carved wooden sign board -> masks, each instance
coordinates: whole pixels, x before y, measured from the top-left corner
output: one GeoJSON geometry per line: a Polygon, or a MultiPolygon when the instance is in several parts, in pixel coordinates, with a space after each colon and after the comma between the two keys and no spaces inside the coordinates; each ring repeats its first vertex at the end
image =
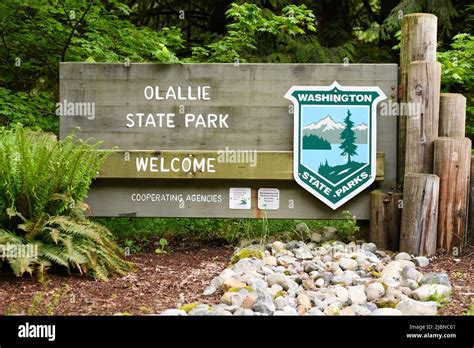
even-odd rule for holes
{"type": "Polygon", "coordinates": [[[87,202],[95,216],[285,218],[341,218],[342,210],[349,210],[360,219],[370,219],[370,191],[377,188],[393,188],[396,178],[396,117],[381,115],[382,103],[396,102],[397,64],[195,64],[173,65],[145,63],[120,64],[100,63],[62,63],[60,67],[60,133],[61,139],[73,131],[79,138],[101,140],[103,149],[114,149],[104,164],[92,186],[87,202]]]}

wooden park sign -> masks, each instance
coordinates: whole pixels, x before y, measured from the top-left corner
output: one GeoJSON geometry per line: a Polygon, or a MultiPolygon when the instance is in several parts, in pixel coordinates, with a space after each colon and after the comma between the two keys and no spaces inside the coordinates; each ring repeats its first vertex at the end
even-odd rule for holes
{"type": "Polygon", "coordinates": [[[325,218],[341,218],[340,211],[349,210],[360,219],[370,219],[370,192],[374,189],[394,189],[396,182],[397,117],[382,116],[377,101],[396,102],[397,64],[186,64],[182,65],[140,64],[60,63],[61,138],[74,131],[81,138],[102,141],[102,147],[113,150],[94,182],[87,201],[95,216],[325,218]],[[305,165],[308,171],[300,171],[305,165]]]}

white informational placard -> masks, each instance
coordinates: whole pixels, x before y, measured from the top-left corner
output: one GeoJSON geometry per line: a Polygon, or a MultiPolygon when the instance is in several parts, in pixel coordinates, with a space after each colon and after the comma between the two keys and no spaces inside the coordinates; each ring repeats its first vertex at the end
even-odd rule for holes
{"type": "Polygon", "coordinates": [[[273,188],[260,188],[258,191],[258,209],[263,210],[278,210],[279,208],[280,197],[280,193],[279,189],[273,188]]]}
{"type": "Polygon", "coordinates": [[[251,209],[251,189],[249,188],[230,188],[229,191],[229,209],[251,209]]]}

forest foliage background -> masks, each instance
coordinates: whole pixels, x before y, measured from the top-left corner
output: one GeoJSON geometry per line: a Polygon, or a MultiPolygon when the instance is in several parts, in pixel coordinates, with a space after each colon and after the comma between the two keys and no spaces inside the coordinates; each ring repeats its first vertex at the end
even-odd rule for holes
{"type": "Polygon", "coordinates": [[[415,12],[434,13],[438,18],[439,59],[443,66],[442,84],[445,91],[464,93],[468,99],[467,135],[474,138],[474,70],[474,6],[470,1],[442,0],[296,0],[255,0],[251,1],[211,0],[100,0],[9,0],[0,3],[0,126],[9,126],[15,123],[58,133],[59,122],[54,110],[59,97],[59,61],[111,62],[161,62],[170,63],[203,62],[342,63],[398,63],[400,26],[403,15],[415,12]]]}

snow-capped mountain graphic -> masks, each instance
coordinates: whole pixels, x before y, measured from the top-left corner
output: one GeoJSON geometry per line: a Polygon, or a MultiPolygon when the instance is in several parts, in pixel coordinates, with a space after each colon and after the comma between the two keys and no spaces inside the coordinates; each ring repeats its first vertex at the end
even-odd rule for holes
{"type": "MultiPolygon", "coordinates": [[[[337,122],[329,115],[317,121],[311,123],[307,125],[303,126],[303,135],[316,135],[326,140],[330,143],[341,143],[340,134],[345,127],[343,123],[337,122]]],[[[356,143],[367,143],[368,124],[361,123],[351,128],[355,131],[356,137],[356,143]]]]}
{"type": "Polygon", "coordinates": [[[303,126],[303,130],[321,130],[323,132],[334,130],[342,130],[345,128],[343,124],[335,122],[329,114],[325,118],[320,120],[316,122],[314,122],[304,127],[303,126]]]}
{"type": "Polygon", "coordinates": [[[364,123],[362,123],[356,126],[352,127],[353,130],[363,131],[367,131],[368,129],[368,125],[364,123]]]}

